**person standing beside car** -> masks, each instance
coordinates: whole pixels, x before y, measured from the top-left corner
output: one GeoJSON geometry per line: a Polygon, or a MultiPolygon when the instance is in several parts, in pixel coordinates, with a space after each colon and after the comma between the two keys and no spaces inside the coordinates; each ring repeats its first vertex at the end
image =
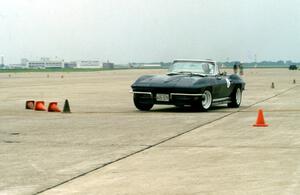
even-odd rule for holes
{"type": "Polygon", "coordinates": [[[233,66],[233,70],[234,74],[237,74],[238,66],[236,62],[233,66]]]}
{"type": "Polygon", "coordinates": [[[244,73],[244,69],[243,71],[244,68],[241,62],[239,65],[239,74],[242,76],[244,73]]]}

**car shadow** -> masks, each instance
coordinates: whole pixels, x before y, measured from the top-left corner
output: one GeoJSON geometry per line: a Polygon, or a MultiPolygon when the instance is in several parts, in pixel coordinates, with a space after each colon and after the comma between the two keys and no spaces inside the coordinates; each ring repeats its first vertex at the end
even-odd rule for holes
{"type": "Polygon", "coordinates": [[[207,112],[202,112],[191,107],[186,106],[186,107],[174,107],[154,108],[148,112],[161,112],[178,113],[203,113],[220,112],[224,112],[229,113],[234,111],[238,109],[239,108],[228,108],[227,106],[223,105],[214,105],[216,106],[212,106],[207,112]]]}

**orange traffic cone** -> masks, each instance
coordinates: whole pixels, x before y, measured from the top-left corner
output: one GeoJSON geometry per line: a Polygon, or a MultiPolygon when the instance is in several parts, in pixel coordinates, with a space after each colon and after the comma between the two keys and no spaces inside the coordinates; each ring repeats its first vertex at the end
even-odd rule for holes
{"type": "Polygon", "coordinates": [[[44,101],[37,101],[35,105],[35,110],[38,111],[46,111],[47,110],[45,106],[43,105],[45,104],[44,101]]]}
{"type": "Polygon", "coordinates": [[[62,111],[58,108],[57,104],[59,103],[55,102],[50,102],[48,108],[48,112],[60,112],[62,111]]]}
{"type": "Polygon", "coordinates": [[[25,108],[28,109],[34,109],[34,105],[35,101],[31,100],[27,100],[29,101],[26,101],[25,108]]]}
{"type": "Polygon", "coordinates": [[[266,127],[269,125],[267,124],[266,124],[264,119],[263,110],[261,109],[259,109],[258,114],[257,121],[256,119],[256,124],[252,125],[255,127],[266,127]]]}

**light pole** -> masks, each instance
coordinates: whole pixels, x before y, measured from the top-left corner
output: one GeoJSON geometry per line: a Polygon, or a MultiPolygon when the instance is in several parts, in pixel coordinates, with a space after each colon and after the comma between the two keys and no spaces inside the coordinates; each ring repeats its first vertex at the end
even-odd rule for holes
{"type": "Polygon", "coordinates": [[[3,67],[4,67],[4,55],[1,55],[1,62],[0,66],[3,67]]]}

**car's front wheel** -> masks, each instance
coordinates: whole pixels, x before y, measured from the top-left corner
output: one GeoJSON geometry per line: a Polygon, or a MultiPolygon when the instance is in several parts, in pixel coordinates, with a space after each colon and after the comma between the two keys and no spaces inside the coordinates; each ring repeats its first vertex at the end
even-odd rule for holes
{"type": "Polygon", "coordinates": [[[230,101],[232,102],[228,103],[228,107],[233,108],[238,108],[240,106],[242,99],[242,91],[240,87],[236,87],[233,92],[230,98],[232,100],[230,101]]]}
{"type": "Polygon", "coordinates": [[[133,99],[135,107],[140,110],[143,111],[148,111],[153,107],[153,103],[144,103],[140,101],[138,97],[134,97],[133,99]]]}
{"type": "Polygon", "coordinates": [[[212,94],[210,90],[206,89],[203,93],[202,98],[196,103],[194,103],[193,107],[198,110],[199,109],[201,111],[206,111],[210,109],[212,104],[213,98],[212,94]]]}

